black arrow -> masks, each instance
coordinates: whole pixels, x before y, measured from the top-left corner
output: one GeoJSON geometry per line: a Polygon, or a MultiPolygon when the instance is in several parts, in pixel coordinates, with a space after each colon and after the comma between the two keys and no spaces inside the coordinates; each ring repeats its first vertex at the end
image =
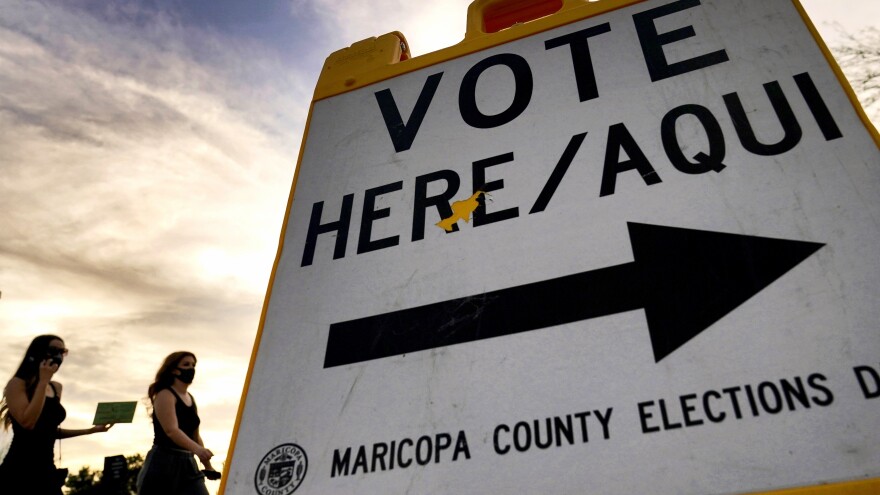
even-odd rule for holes
{"type": "Polygon", "coordinates": [[[506,335],[644,308],[655,358],[658,362],[818,250],[824,244],[633,223],[628,223],[634,262],[475,295],[333,324],[330,328],[324,364],[326,368],[506,335]]]}

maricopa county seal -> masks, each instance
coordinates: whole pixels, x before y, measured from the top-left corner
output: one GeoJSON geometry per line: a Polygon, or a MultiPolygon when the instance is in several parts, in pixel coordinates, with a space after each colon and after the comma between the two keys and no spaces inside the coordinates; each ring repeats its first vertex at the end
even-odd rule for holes
{"type": "Polygon", "coordinates": [[[306,474],[308,465],[307,457],[304,450],[296,444],[283,444],[276,447],[266,454],[258,465],[255,477],[255,485],[259,495],[287,495],[295,491],[302,482],[306,474]]]}

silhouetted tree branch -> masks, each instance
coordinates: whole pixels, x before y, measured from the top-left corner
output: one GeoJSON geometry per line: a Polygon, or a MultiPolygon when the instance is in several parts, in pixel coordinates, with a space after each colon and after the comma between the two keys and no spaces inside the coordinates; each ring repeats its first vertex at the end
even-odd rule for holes
{"type": "MultiPolygon", "coordinates": [[[[80,469],[77,473],[68,475],[65,485],[68,489],[68,495],[104,495],[105,493],[101,486],[102,470],[92,470],[87,466],[80,469]]],[[[132,456],[127,456],[126,460],[128,475],[125,483],[125,487],[129,494],[134,495],[136,492],[136,478],[144,462],[144,458],[139,454],[132,456]]]]}

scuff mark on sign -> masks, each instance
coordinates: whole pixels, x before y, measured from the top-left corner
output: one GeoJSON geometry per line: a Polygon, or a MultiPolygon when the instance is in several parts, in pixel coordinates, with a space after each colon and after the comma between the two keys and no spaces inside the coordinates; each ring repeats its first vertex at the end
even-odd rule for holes
{"type": "Polygon", "coordinates": [[[341,416],[345,411],[348,405],[356,385],[363,374],[363,369],[362,367],[358,374],[353,381],[349,390],[346,396],[342,407],[340,411],[339,416],[341,416]]]}
{"type": "Polygon", "coordinates": [[[451,206],[452,211],[452,215],[443,219],[434,225],[444,229],[447,232],[452,232],[454,227],[458,220],[463,220],[468,223],[472,214],[480,205],[478,199],[481,194],[485,194],[483,191],[479,190],[467,199],[453,202],[451,206]]]}

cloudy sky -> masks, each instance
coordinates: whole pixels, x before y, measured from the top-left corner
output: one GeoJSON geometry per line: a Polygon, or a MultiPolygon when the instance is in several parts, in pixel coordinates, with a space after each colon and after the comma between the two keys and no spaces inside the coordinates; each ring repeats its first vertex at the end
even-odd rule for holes
{"type": "MultiPolygon", "coordinates": [[[[468,1],[338,0],[0,0],[0,339],[0,374],[3,382],[14,372],[30,339],[43,332],[62,335],[71,351],[56,379],[65,384],[64,404],[68,412],[67,429],[89,426],[98,401],[142,400],[162,357],[175,350],[190,349],[200,358],[193,388],[203,420],[202,435],[221,465],[226,455],[276,247],[312,91],[325,56],[356,41],[399,29],[407,36],[415,56],[457,43],[463,36],[468,1]]],[[[152,430],[142,403],[132,425],[119,425],[108,433],[64,441],[57,464],[75,471],[84,464],[101,469],[104,455],[146,453],[152,441],[152,430]]],[[[829,45],[841,42],[841,32],[856,33],[880,17],[880,3],[875,0],[802,0],[829,45]]],[[[0,453],[9,439],[0,435],[0,453]]]]}

